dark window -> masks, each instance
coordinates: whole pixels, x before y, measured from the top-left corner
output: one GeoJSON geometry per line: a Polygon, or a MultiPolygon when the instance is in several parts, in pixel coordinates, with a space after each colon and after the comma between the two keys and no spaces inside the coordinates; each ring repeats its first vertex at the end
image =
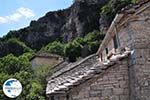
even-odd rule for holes
{"type": "Polygon", "coordinates": [[[66,100],[69,100],[69,94],[66,95],[66,100]]]}
{"type": "Polygon", "coordinates": [[[108,53],[108,48],[105,49],[106,53],[107,55],[108,53]]]}
{"type": "Polygon", "coordinates": [[[116,34],[113,39],[114,47],[116,50],[118,47],[117,39],[116,34]]]}
{"type": "Polygon", "coordinates": [[[101,52],[101,61],[103,61],[103,56],[101,52]]]}
{"type": "Polygon", "coordinates": [[[54,96],[51,96],[51,100],[54,100],[54,96]]]}

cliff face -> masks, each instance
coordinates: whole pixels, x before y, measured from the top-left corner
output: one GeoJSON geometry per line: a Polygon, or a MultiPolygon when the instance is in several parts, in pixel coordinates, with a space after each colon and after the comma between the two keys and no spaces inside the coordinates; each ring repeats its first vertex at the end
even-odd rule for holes
{"type": "MultiPolygon", "coordinates": [[[[99,26],[99,20],[100,16],[99,11],[100,13],[100,8],[105,4],[107,0],[75,0],[73,4],[68,8],[67,9],[50,12],[49,12],[44,16],[40,18],[36,21],[31,21],[30,25],[29,26],[19,30],[15,31],[11,31],[5,36],[1,39],[0,44],[0,54],[3,54],[1,56],[7,55],[7,54],[15,52],[16,51],[10,52],[9,52],[11,48],[7,46],[4,46],[4,42],[9,39],[14,38],[16,38],[23,42],[29,47],[33,49],[39,50],[40,48],[50,42],[54,42],[52,41],[57,40],[64,42],[68,42],[71,41],[75,38],[80,36],[80,37],[84,36],[89,32],[93,31],[94,30],[98,30],[99,26]],[[8,52],[6,53],[2,53],[6,51],[8,52]]],[[[17,51],[19,50],[16,47],[17,51]]],[[[18,51],[21,52],[23,51],[18,51]]]]}
{"type": "Polygon", "coordinates": [[[84,36],[87,33],[96,29],[98,29],[99,25],[99,14],[100,8],[105,2],[105,0],[83,0],[81,1],[77,0],[72,6],[66,9],[52,12],[48,12],[45,16],[40,18],[36,21],[31,21],[30,25],[27,27],[23,29],[21,29],[17,31],[10,32],[6,37],[14,37],[18,38],[22,41],[25,42],[26,45],[34,49],[39,49],[44,45],[48,43],[57,39],[64,41],[62,42],[67,42],[72,40],[76,37],[80,36],[84,36]]]}

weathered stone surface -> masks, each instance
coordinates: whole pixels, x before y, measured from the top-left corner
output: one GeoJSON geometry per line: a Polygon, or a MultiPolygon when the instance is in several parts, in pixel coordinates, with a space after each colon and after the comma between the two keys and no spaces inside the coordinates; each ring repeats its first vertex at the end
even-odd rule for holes
{"type": "MultiPolygon", "coordinates": [[[[94,75],[90,78],[73,87],[68,90],[69,96],[68,100],[149,100],[150,98],[150,50],[149,46],[150,42],[150,29],[150,25],[148,17],[150,17],[150,2],[138,9],[137,10],[138,13],[134,14],[134,17],[136,14],[136,20],[134,20],[132,14],[126,15],[123,17],[123,21],[122,21],[115,26],[115,29],[111,30],[113,33],[116,28],[116,27],[120,29],[118,31],[117,29],[118,38],[120,43],[119,47],[126,47],[125,52],[129,50],[126,50],[126,49],[130,49],[131,51],[130,56],[126,58],[119,59],[119,60],[116,58],[117,54],[117,50],[112,50],[113,48],[113,35],[110,33],[106,33],[112,35],[110,42],[107,42],[110,40],[106,40],[104,41],[109,43],[103,47],[108,47],[109,52],[115,51],[116,52],[112,55],[118,60],[116,62],[111,65],[109,64],[111,63],[107,57],[106,58],[107,55],[105,50],[101,51],[99,55],[104,52],[104,59],[102,59],[106,61],[100,61],[105,63],[101,64],[98,64],[99,66],[102,70],[100,74],[94,75]],[[142,8],[147,7],[149,3],[149,7],[144,9],[142,8]],[[121,24],[124,20],[125,21],[122,25],[121,27],[121,24]],[[126,25],[124,27],[124,24],[128,24],[126,25]],[[104,65],[105,66],[101,67],[100,66],[104,65]],[[146,18],[147,20],[145,21],[146,18]]],[[[94,63],[101,63],[97,60],[96,62],[97,57],[93,59],[92,57],[90,58],[85,60],[81,63],[79,63],[71,69],[67,66],[68,71],[66,73],[60,74],[54,74],[55,78],[58,75],[62,76],[67,77],[67,75],[73,74],[75,72],[80,72],[80,75],[82,75],[84,71],[91,70],[97,70],[95,69],[99,67],[97,65],[93,69],[94,63]]],[[[66,69],[62,71],[63,73],[66,69]]],[[[56,100],[60,100],[62,99],[58,99],[56,100]]],[[[59,96],[55,95],[56,97],[59,96]]]]}
{"type": "MultiPolygon", "coordinates": [[[[107,0],[81,0],[84,2],[75,2],[69,7],[65,9],[56,11],[51,11],[46,14],[42,17],[35,21],[31,21],[30,25],[29,26],[22,29],[16,31],[12,31],[8,33],[7,38],[8,39],[9,37],[13,37],[17,38],[22,41],[28,46],[34,49],[41,49],[42,46],[57,39],[59,39],[63,41],[63,42],[67,42],[71,41],[75,38],[78,37],[82,37],[89,32],[93,31],[94,30],[98,30],[99,28],[99,20],[100,16],[99,11],[100,7],[105,4],[107,0]]],[[[2,55],[0,55],[0,56],[4,56],[2,55]]]]}

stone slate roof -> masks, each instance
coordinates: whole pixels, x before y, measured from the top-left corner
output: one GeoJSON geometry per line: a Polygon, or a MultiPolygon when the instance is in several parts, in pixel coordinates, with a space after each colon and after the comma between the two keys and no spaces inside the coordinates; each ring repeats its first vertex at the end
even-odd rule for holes
{"type": "Polygon", "coordinates": [[[60,70],[69,64],[69,62],[64,60],[63,61],[59,63],[54,66],[53,65],[51,69],[53,73],[50,74],[53,74],[58,71],[60,70]]]}
{"type": "Polygon", "coordinates": [[[109,60],[101,62],[98,60],[98,56],[95,54],[92,55],[84,59],[83,60],[72,65],[68,64],[67,66],[63,68],[59,71],[55,72],[51,77],[49,77],[47,86],[46,90],[46,94],[50,95],[51,94],[64,93],[68,90],[74,86],[76,86],[89,79],[95,76],[96,75],[106,71],[106,69],[107,69],[118,62],[118,61],[127,57],[132,52],[128,50],[127,50],[122,53],[117,53],[112,56],[111,57],[109,60]]]}
{"type": "Polygon", "coordinates": [[[42,53],[36,53],[30,60],[30,61],[37,57],[50,58],[63,58],[59,55],[48,53],[44,52],[42,53]]]}

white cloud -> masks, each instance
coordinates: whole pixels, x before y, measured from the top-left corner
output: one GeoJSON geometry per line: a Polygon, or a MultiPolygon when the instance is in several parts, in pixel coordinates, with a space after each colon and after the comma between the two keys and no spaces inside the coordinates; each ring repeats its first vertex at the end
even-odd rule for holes
{"type": "Polygon", "coordinates": [[[5,18],[10,21],[17,21],[23,17],[22,15],[18,13],[14,13],[14,14],[7,16],[5,18]]]}
{"type": "Polygon", "coordinates": [[[7,23],[9,21],[4,17],[0,17],[0,23],[7,23]]]}
{"type": "Polygon", "coordinates": [[[28,18],[33,17],[34,17],[34,14],[32,10],[28,8],[26,8],[22,7],[17,10],[21,15],[22,15],[28,18]]]}
{"type": "Polygon", "coordinates": [[[14,22],[16,22],[20,20],[22,18],[30,18],[35,16],[32,10],[28,8],[20,7],[22,8],[17,9],[16,12],[10,15],[6,16],[0,16],[0,24],[4,23],[8,23],[16,21],[14,22]]]}

